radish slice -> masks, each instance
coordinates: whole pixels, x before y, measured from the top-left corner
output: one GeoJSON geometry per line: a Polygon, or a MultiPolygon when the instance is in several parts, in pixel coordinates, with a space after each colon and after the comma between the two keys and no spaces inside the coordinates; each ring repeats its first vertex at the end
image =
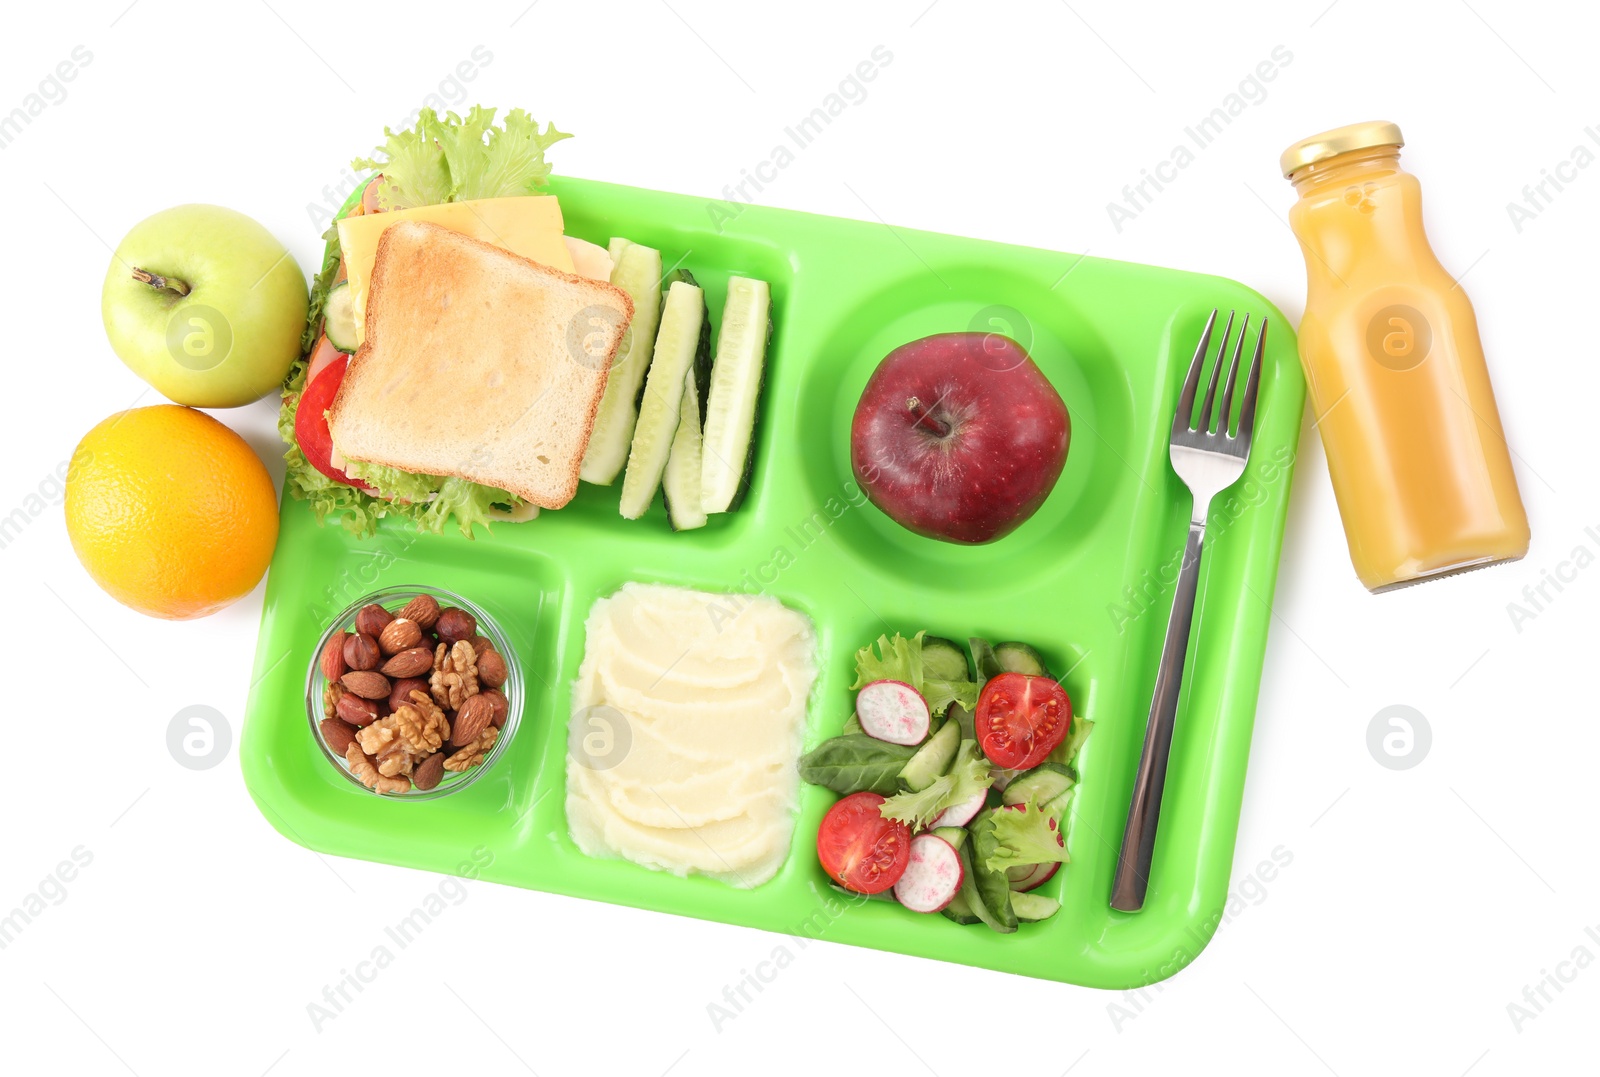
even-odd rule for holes
{"type": "Polygon", "coordinates": [[[946,809],[935,818],[930,825],[930,830],[942,827],[961,827],[967,825],[985,805],[988,791],[984,790],[976,794],[969,800],[946,809]]]}
{"type": "Polygon", "coordinates": [[[906,869],[894,886],[894,895],[903,906],[916,912],[932,913],[941,911],[953,900],[962,885],[964,874],[957,851],[949,842],[933,834],[923,833],[912,839],[906,869]]]}
{"type": "Polygon", "coordinates": [[[1007,869],[1007,875],[1010,889],[1019,892],[1030,891],[1042,885],[1054,876],[1061,865],[1056,862],[1017,866],[1007,869]]]}
{"type": "Polygon", "coordinates": [[[871,737],[891,743],[908,746],[917,745],[928,735],[931,716],[926,700],[910,685],[896,680],[880,680],[869,683],[859,691],[856,702],[856,714],[864,732],[871,737]]]}

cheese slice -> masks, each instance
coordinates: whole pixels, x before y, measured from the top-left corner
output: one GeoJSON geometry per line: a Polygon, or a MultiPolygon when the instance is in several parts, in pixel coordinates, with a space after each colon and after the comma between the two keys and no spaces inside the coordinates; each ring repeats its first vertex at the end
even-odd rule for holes
{"type": "Polygon", "coordinates": [[[389,226],[401,220],[422,220],[498,246],[538,263],[568,273],[574,273],[574,262],[564,238],[564,223],[556,196],[543,195],[471,200],[345,218],[337,222],[342,252],[354,306],[358,344],[364,337],[368,292],[379,240],[389,226]]]}

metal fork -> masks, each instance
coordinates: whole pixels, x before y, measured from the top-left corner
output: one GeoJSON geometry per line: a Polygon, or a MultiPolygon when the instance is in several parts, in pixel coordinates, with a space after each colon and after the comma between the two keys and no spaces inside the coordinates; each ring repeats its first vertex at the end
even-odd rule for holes
{"type": "Polygon", "coordinates": [[[1210,501],[1242,476],[1249,453],[1255,415],[1267,321],[1263,318],[1246,379],[1237,431],[1229,433],[1229,420],[1249,316],[1242,321],[1219,400],[1217,390],[1233,327],[1234,313],[1230,311],[1197,423],[1192,421],[1198,386],[1208,355],[1218,310],[1211,311],[1185,378],[1171,432],[1170,455],[1173,468],[1194,498],[1188,534],[1157,675],[1144,742],[1110,900],[1111,908],[1132,913],[1141,909],[1146,896],[1186,654],[1191,631],[1201,556],[1210,501]]]}

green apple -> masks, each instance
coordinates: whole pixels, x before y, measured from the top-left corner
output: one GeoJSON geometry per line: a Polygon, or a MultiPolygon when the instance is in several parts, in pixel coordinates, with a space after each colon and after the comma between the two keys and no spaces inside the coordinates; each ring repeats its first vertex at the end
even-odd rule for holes
{"type": "Polygon", "coordinates": [[[102,289],[102,318],[113,349],[130,369],[175,403],[198,407],[237,407],[256,400],[278,388],[298,354],[308,311],[308,294],[303,272],[284,246],[256,220],[225,207],[191,204],[166,209],[137,224],[117,247],[102,289]]]}

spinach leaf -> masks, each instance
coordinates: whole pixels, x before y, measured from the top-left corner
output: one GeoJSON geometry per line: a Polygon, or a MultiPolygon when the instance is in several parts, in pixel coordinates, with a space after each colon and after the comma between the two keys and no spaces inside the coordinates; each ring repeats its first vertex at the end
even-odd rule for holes
{"type": "Polygon", "coordinates": [[[801,778],[808,783],[823,786],[843,795],[866,790],[889,796],[898,792],[898,773],[917,749],[913,746],[896,745],[861,734],[847,734],[824,741],[801,758],[799,768],[801,778]]]}

